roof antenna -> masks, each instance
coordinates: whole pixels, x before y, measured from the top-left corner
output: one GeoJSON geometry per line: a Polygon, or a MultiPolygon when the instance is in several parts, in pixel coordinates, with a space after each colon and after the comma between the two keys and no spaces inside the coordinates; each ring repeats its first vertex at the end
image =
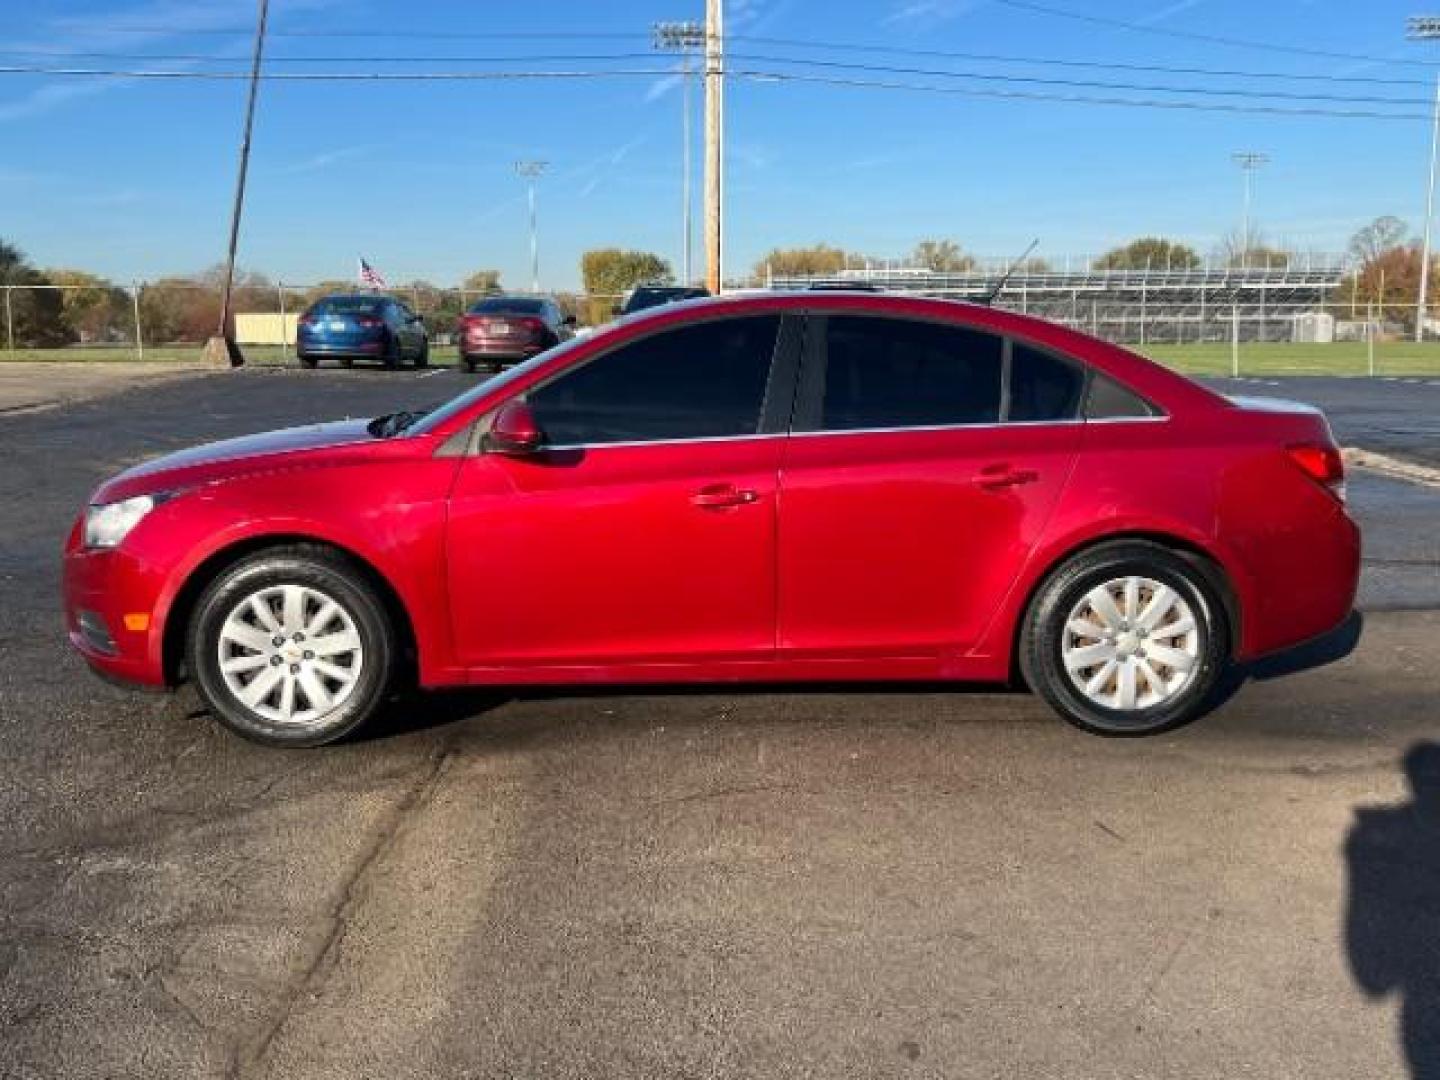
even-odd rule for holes
{"type": "Polygon", "coordinates": [[[979,303],[985,306],[991,306],[1001,293],[1008,282],[1015,272],[1041,242],[1037,237],[1025,250],[1020,256],[1013,261],[992,289],[979,303]]]}

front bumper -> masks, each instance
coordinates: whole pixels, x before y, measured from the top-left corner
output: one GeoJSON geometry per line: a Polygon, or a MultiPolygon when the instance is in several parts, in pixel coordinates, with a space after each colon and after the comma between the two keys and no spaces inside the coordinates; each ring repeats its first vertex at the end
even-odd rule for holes
{"type": "Polygon", "coordinates": [[[63,561],[63,596],[65,624],[70,643],[92,668],[109,679],[158,689],[166,686],[162,620],[156,616],[164,581],[154,569],[120,549],[88,550],[82,547],[78,520],[67,541],[63,561]],[[145,616],[142,628],[138,616],[145,616]]]}

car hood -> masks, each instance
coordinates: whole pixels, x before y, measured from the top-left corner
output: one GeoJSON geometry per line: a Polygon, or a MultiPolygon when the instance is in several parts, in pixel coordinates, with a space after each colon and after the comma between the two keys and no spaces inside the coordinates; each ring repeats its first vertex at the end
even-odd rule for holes
{"type": "Polygon", "coordinates": [[[92,501],[103,502],[188,484],[211,482],[278,464],[287,455],[378,441],[368,430],[370,419],[353,419],[283,429],[205,444],[158,457],[124,471],[103,484],[92,501]]]}

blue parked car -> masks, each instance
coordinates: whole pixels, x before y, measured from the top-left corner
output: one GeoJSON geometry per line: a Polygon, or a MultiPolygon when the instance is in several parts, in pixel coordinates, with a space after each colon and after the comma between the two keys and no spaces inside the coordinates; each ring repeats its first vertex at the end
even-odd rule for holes
{"type": "Polygon", "coordinates": [[[321,357],[334,357],[346,368],[357,358],[377,358],[387,367],[394,367],[405,361],[412,361],[417,368],[428,365],[429,343],[424,321],[401,302],[389,297],[372,294],[338,294],[323,297],[308,308],[298,320],[297,353],[303,367],[314,368],[321,357]]]}

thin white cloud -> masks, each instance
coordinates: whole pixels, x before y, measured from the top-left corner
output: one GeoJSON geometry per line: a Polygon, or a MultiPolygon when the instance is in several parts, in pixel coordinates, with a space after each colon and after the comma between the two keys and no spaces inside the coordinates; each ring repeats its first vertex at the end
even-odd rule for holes
{"type": "Polygon", "coordinates": [[[322,171],[335,165],[344,163],[365,155],[376,148],[373,143],[344,147],[318,153],[274,170],[275,175],[294,175],[322,171]]]}
{"type": "Polygon", "coordinates": [[[1206,0],[1178,0],[1174,3],[1138,20],[1138,25],[1153,26],[1161,23],[1175,16],[1198,6],[1206,0]]]}
{"type": "Polygon", "coordinates": [[[952,20],[983,5],[984,0],[902,0],[880,23],[885,26],[928,27],[952,20]]]}
{"type": "Polygon", "coordinates": [[[664,76],[652,82],[647,89],[642,100],[647,104],[658,100],[681,86],[684,76],[678,72],[671,75],[664,76]]]}
{"type": "MultiPolygon", "coordinates": [[[[31,49],[43,52],[82,52],[121,47],[128,50],[196,33],[229,28],[237,24],[237,6],[229,0],[154,0],[123,10],[111,9],[111,23],[72,17],[54,18],[43,25],[53,36],[25,39],[8,38],[7,48],[19,54],[31,49]],[[124,32],[111,27],[126,27],[124,32]]],[[[48,82],[16,98],[0,102],[0,123],[39,116],[70,102],[100,95],[108,91],[133,86],[138,80],[121,78],[68,76],[64,81],[48,82]]],[[[290,0],[286,12],[324,10],[343,0],[290,0]]],[[[244,55],[249,43],[237,42],[220,46],[217,51],[244,55]]],[[[160,65],[173,70],[184,70],[194,64],[160,65]]]]}

